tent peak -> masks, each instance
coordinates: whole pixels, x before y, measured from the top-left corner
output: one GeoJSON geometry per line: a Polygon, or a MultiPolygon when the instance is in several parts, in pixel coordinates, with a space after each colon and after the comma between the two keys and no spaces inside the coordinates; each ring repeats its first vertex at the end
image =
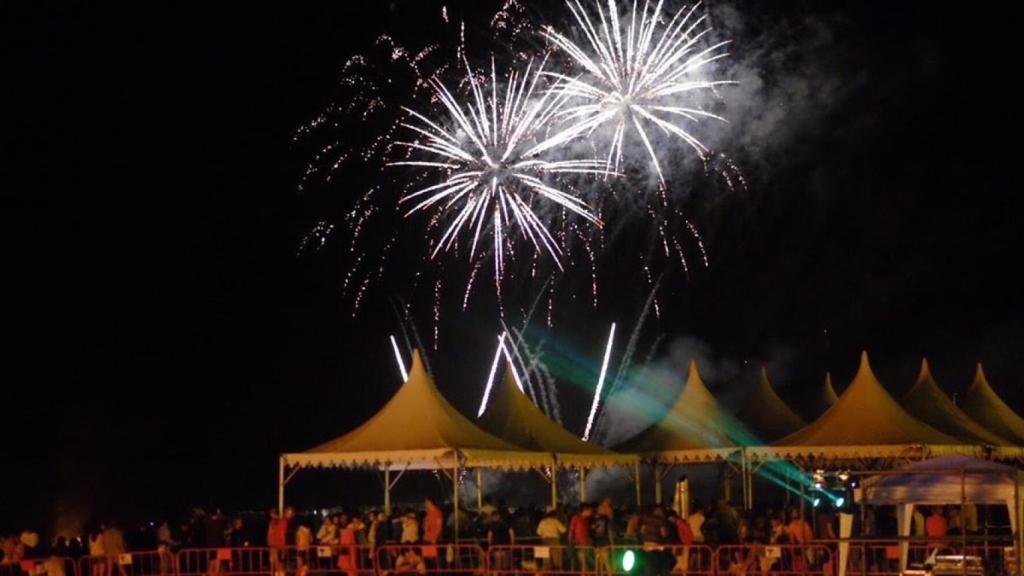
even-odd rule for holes
{"type": "Polygon", "coordinates": [[[408,377],[405,383],[409,383],[415,381],[419,378],[425,378],[429,379],[429,375],[427,374],[418,349],[414,348],[412,351],[412,356],[410,368],[408,373],[408,377]],[[414,378],[415,375],[418,378],[414,378]]]}
{"type": "Polygon", "coordinates": [[[689,366],[689,370],[686,385],[690,386],[691,384],[698,385],[702,387],[706,387],[699,373],[696,359],[691,359],[689,366]]]}
{"type": "Polygon", "coordinates": [[[874,375],[868,362],[867,354],[863,351],[859,369],[850,384],[836,402],[813,422],[801,430],[775,442],[776,446],[870,446],[919,444],[956,445],[958,441],[916,418],[909,413],[895,400],[874,375]]]}
{"type": "Polygon", "coordinates": [[[998,434],[981,425],[954,403],[940,387],[932,375],[927,359],[923,359],[920,373],[916,382],[903,397],[903,407],[914,416],[942,432],[964,440],[999,446],[1010,443],[998,434]]]}
{"type": "Polygon", "coordinates": [[[513,370],[512,365],[507,366],[503,375],[503,379],[505,384],[515,386],[520,392],[524,392],[523,391],[519,382],[516,374],[513,370]]]}
{"type": "Polygon", "coordinates": [[[765,440],[774,440],[792,433],[805,426],[806,422],[795,413],[781,398],[774,389],[768,377],[766,366],[761,366],[760,377],[756,385],[751,388],[737,414],[738,419],[749,428],[755,435],[765,440]]]}
{"type": "Polygon", "coordinates": [[[492,396],[486,411],[477,419],[481,428],[497,437],[528,450],[549,453],[556,453],[573,461],[583,458],[587,463],[600,462],[606,463],[622,456],[610,454],[607,450],[595,444],[586,443],[553,420],[536,405],[518,385],[515,370],[508,366],[505,370],[502,380],[494,385],[492,396]]]}
{"type": "Polygon", "coordinates": [[[1013,442],[1018,445],[1024,445],[1024,421],[995,391],[987,380],[982,366],[979,361],[974,382],[969,386],[963,399],[962,406],[963,410],[977,422],[982,423],[994,433],[1013,442]]]}
{"type": "Polygon", "coordinates": [[[877,382],[878,380],[873,371],[870,365],[867,352],[865,349],[861,354],[859,367],[853,381],[855,383],[865,378],[877,382]]]}
{"type": "Polygon", "coordinates": [[[930,366],[928,362],[927,358],[922,358],[921,366],[917,380],[915,384],[916,386],[929,381],[934,382],[934,378],[931,372],[930,366]]]}
{"type": "Polygon", "coordinates": [[[978,361],[976,368],[976,373],[974,381],[972,386],[981,386],[990,387],[985,374],[982,363],[978,361]]]}
{"type": "Polygon", "coordinates": [[[677,397],[662,418],[632,438],[614,449],[632,453],[656,453],[723,448],[735,446],[735,442],[728,436],[727,432],[739,429],[742,425],[719,405],[700,377],[696,360],[691,358],[688,377],[677,397]]]}

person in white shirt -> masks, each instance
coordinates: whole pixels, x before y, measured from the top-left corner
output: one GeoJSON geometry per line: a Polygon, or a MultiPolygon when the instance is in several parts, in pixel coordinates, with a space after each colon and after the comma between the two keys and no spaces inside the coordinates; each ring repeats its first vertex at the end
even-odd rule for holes
{"type": "Polygon", "coordinates": [[[544,545],[552,548],[549,551],[549,561],[553,569],[557,570],[561,568],[562,564],[562,556],[561,541],[562,535],[566,534],[567,529],[563,522],[558,518],[555,507],[548,507],[545,515],[538,524],[536,529],[536,533],[541,539],[544,545]]]}
{"type": "Polygon", "coordinates": [[[402,519],[402,528],[400,542],[404,544],[407,543],[417,543],[419,540],[419,522],[414,512],[408,512],[402,519]]]}
{"type": "Polygon", "coordinates": [[[492,503],[490,497],[486,496],[483,499],[483,505],[478,509],[478,514],[481,519],[489,519],[496,511],[497,513],[497,509],[492,503]]]}
{"type": "Polygon", "coordinates": [[[88,536],[90,560],[89,560],[91,576],[106,576],[107,572],[107,565],[106,552],[104,546],[102,534],[102,529],[91,532],[88,536]]]}
{"type": "Polygon", "coordinates": [[[695,511],[687,517],[686,521],[693,533],[694,541],[695,544],[703,543],[705,540],[704,535],[702,531],[702,527],[705,521],[705,515],[703,509],[699,504],[695,502],[695,511]]]}
{"type": "Polygon", "coordinates": [[[912,535],[915,537],[923,537],[926,535],[925,526],[925,518],[919,506],[915,506],[912,513],[912,535]]]}
{"type": "Polygon", "coordinates": [[[320,545],[331,546],[338,543],[338,539],[337,532],[338,528],[332,516],[325,516],[316,536],[317,541],[320,545]]]}

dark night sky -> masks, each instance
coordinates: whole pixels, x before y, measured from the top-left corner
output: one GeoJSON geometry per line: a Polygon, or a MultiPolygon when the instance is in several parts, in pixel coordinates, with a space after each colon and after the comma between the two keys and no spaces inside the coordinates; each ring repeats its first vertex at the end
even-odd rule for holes
{"type": "MultiPolygon", "coordinates": [[[[262,508],[273,502],[277,453],[305,448],[357,425],[387,398],[397,384],[386,336],[397,328],[384,297],[353,321],[338,289],[341,264],[332,257],[296,258],[297,242],[314,218],[294,188],[306,156],[289,142],[292,132],[330,99],[340,65],[385,30],[413,44],[429,37],[439,9],[432,1],[194,5],[4,2],[0,16],[5,101],[0,168],[0,252],[5,270],[0,371],[4,473],[0,474],[0,529],[46,522],[58,502],[104,515],[107,511],[176,512],[191,504],[262,508]]],[[[714,264],[673,286],[669,312],[652,330],[699,340],[720,361],[785,362],[785,394],[794,398],[832,368],[840,389],[852,374],[859,349],[868,348],[881,379],[898,392],[910,384],[921,354],[931,357],[941,384],[953,392],[967,385],[977,359],[985,361],[991,381],[1016,406],[1024,406],[1019,379],[1024,372],[1020,267],[1019,94],[1014,85],[1018,32],[1008,16],[938,9],[932,3],[828,2],[739,3],[738,10],[757,22],[755,36],[809,21],[832,31],[831,43],[786,65],[788,74],[814,79],[822,71],[853,86],[830,107],[810,118],[798,109],[785,146],[744,167],[756,183],[749,192],[708,201],[697,210],[714,264]]],[[[451,310],[440,350],[432,354],[443,390],[468,412],[491,355],[492,320],[451,310]]],[[[563,326],[565,346],[597,360],[609,319],[631,322],[645,293],[563,326]]],[[[636,285],[635,278],[611,267],[606,282],[636,285]]],[[[467,2],[469,20],[494,8],[467,2]]],[[[569,411],[566,424],[580,428],[584,414],[569,411]]],[[[587,395],[568,387],[562,405],[587,395]]]]}

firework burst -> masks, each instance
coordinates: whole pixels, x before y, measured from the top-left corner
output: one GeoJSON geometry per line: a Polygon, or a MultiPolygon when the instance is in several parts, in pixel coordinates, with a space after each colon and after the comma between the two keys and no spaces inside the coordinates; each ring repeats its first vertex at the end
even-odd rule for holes
{"type": "Polygon", "coordinates": [[[547,252],[560,268],[561,247],[547,226],[551,215],[566,211],[595,224],[600,222],[584,202],[558,185],[557,178],[569,174],[606,174],[605,164],[599,160],[549,159],[543,154],[563,142],[560,136],[553,139],[544,137],[546,128],[560,112],[567,96],[549,90],[537,95],[543,64],[534,72],[532,61],[521,75],[516,69],[508,73],[502,90],[492,61],[490,78],[478,78],[464,59],[469,96],[464,103],[436,78],[431,80],[438,101],[442,104],[446,120],[433,120],[414,110],[406,109],[412,120],[402,125],[419,137],[413,141],[395,142],[410,151],[409,158],[391,164],[426,169],[440,175],[440,182],[413,191],[400,198],[400,204],[409,206],[405,216],[424,211],[433,211],[442,231],[431,252],[431,259],[455,246],[464,231],[470,236],[469,259],[474,260],[481,237],[489,232],[493,238],[495,277],[499,289],[506,253],[515,250],[509,230],[517,228],[537,252],[547,252]]]}
{"type": "Polygon", "coordinates": [[[710,30],[705,15],[696,15],[699,4],[680,9],[666,23],[662,12],[663,0],[653,6],[645,0],[639,10],[635,0],[631,9],[621,13],[616,0],[608,0],[606,9],[599,0],[594,3],[596,10],[588,12],[579,0],[568,0],[567,4],[583,38],[579,43],[549,26],[543,34],[584,71],[578,76],[549,72],[558,81],[552,91],[572,101],[557,115],[566,126],[554,139],[564,142],[591,134],[602,126],[613,126],[606,164],[617,171],[623,159],[623,145],[627,131],[635,131],[650,157],[662,187],[666,180],[648,132],[653,129],[682,140],[704,161],[710,152],[683,122],[696,123],[703,119],[725,120],[699,106],[698,94],[732,82],[705,78],[709,64],[726,56],[727,41],[703,47],[704,38],[710,30]]]}

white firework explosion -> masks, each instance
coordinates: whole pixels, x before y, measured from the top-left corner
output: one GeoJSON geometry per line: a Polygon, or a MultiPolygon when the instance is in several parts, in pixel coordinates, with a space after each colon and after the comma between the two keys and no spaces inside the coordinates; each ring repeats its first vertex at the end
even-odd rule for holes
{"type": "Polygon", "coordinates": [[[710,30],[705,15],[695,15],[700,4],[682,8],[666,22],[662,14],[663,0],[659,0],[652,9],[648,0],[638,10],[637,1],[633,0],[631,9],[621,13],[616,0],[608,0],[606,9],[596,0],[594,12],[588,12],[579,0],[566,0],[584,39],[578,43],[549,26],[543,34],[584,70],[577,76],[548,72],[558,80],[553,90],[557,98],[566,98],[569,102],[557,115],[566,126],[552,139],[564,142],[592,133],[603,125],[615,125],[606,161],[609,171],[621,165],[626,131],[634,129],[649,154],[662,187],[666,182],[648,132],[652,128],[681,139],[704,160],[710,150],[681,123],[710,119],[725,121],[722,117],[701,108],[697,101],[699,93],[733,82],[703,78],[709,64],[728,55],[724,50],[728,40],[703,47],[704,38],[710,30]]]}
{"type": "Polygon", "coordinates": [[[601,224],[584,201],[552,184],[556,176],[566,174],[607,174],[605,163],[598,160],[560,160],[545,158],[544,154],[562,142],[543,137],[555,114],[559,113],[567,97],[548,90],[535,97],[543,64],[534,73],[532,61],[521,75],[516,69],[509,72],[502,91],[492,62],[489,88],[486,78],[478,79],[465,61],[470,96],[462,102],[438,80],[432,78],[431,83],[448,117],[443,120],[433,120],[413,110],[405,109],[416,122],[402,124],[418,135],[418,140],[395,142],[411,151],[410,159],[390,163],[438,171],[442,181],[404,195],[399,203],[414,203],[405,215],[432,209],[443,224],[443,231],[432,251],[431,257],[450,249],[464,230],[472,237],[469,254],[473,260],[481,235],[492,234],[496,282],[500,285],[506,250],[512,251],[513,244],[507,231],[516,226],[538,252],[548,252],[560,268],[561,249],[548,228],[552,212],[568,211],[594,224],[601,224]]]}

